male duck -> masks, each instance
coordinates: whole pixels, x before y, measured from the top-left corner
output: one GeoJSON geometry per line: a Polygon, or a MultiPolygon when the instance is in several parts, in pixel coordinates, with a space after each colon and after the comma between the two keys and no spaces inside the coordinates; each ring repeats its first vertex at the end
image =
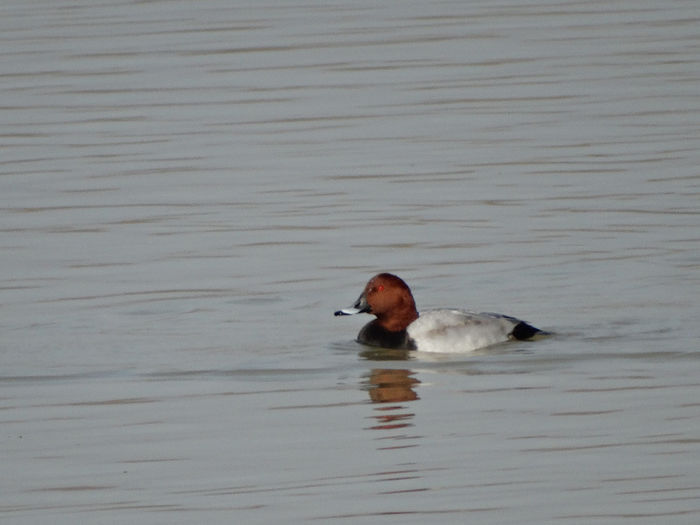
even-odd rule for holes
{"type": "Polygon", "coordinates": [[[510,340],[526,340],[547,333],[521,320],[509,316],[492,313],[477,313],[453,309],[428,310],[419,316],[412,293],[404,281],[395,275],[388,273],[380,273],[369,280],[363,292],[353,306],[335,312],[335,316],[362,313],[374,314],[376,318],[363,327],[357,337],[357,341],[366,345],[397,349],[403,349],[445,353],[469,352],[481,348],[510,340]]]}

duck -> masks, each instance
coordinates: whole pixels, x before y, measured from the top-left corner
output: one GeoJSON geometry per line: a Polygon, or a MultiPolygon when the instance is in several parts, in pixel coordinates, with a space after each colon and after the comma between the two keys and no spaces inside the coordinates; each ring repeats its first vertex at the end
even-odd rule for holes
{"type": "Polygon", "coordinates": [[[359,297],[352,306],[334,312],[335,317],[364,313],[373,314],[375,318],[364,326],[357,335],[356,341],[365,345],[390,349],[416,350],[422,352],[445,353],[460,353],[469,352],[511,340],[531,340],[549,333],[539,329],[522,320],[506,315],[487,312],[478,313],[459,309],[442,309],[430,310],[419,314],[410,287],[399,277],[390,273],[379,273],[370,279],[359,297]]]}

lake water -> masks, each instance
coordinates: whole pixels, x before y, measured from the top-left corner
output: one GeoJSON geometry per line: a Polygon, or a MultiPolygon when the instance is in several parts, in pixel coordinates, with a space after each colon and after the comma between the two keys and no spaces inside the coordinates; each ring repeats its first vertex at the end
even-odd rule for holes
{"type": "Polygon", "coordinates": [[[575,1],[304,2],[5,0],[0,8],[0,332],[0,520],[4,523],[358,523],[619,524],[699,523],[700,506],[700,9],[696,0],[587,2],[575,1]],[[455,306],[516,315],[557,334],[544,341],[507,344],[469,355],[408,355],[366,349],[352,340],[368,317],[334,318],[332,312],[353,302],[371,274],[394,271],[411,284],[419,307],[455,306]]]}

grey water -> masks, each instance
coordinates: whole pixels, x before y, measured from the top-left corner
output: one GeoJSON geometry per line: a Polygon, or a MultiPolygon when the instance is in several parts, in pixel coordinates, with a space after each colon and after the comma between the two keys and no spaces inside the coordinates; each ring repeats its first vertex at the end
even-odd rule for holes
{"type": "Polygon", "coordinates": [[[0,515],[2,523],[396,523],[697,523],[700,518],[700,10],[695,0],[586,2],[578,1],[301,2],[6,0],[0,6],[0,515]],[[397,273],[412,286],[419,308],[450,306],[515,315],[556,334],[543,341],[510,343],[465,355],[394,353],[359,346],[353,339],[366,317],[334,318],[332,312],[353,302],[369,277],[382,270],[397,273]]]}

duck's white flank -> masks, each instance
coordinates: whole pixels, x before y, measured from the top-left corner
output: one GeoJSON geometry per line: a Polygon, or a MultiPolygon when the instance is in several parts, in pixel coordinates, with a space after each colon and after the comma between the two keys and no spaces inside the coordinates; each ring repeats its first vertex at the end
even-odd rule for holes
{"type": "Polygon", "coordinates": [[[520,320],[511,317],[489,313],[477,313],[454,309],[442,309],[422,312],[419,318],[412,322],[407,329],[408,334],[415,342],[417,350],[424,352],[455,353],[471,352],[478,349],[509,340],[509,335],[520,320]]]}

